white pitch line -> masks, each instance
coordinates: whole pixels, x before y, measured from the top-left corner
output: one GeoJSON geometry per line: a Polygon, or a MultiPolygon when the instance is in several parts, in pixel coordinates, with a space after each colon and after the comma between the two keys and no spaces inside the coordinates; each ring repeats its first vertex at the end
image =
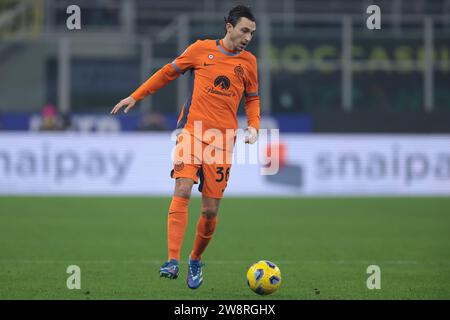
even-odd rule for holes
{"type": "MultiPolygon", "coordinates": [[[[301,261],[287,260],[274,260],[272,261],[278,265],[290,265],[294,264],[301,265],[323,265],[327,264],[336,265],[369,265],[373,264],[380,265],[422,265],[445,264],[450,264],[450,261],[440,261],[435,263],[431,262],[422,262],[411,260],[378,260],[380,261],[372,260],[305,260],[301,261]]],[[[164,262],[164,259],[158,260],[79,260],[75,259],[69,260],[56,260],[12,259],[0,259],[0,264],[10,264],[14,263],[21,264],[123,264],[127,265],[134,264],[145,264],[158,265],[164,262]]],[[[205,265],[210,264],[242,264],[249,265],[257,261],[245,260],[204,260],[205,265]]]]}

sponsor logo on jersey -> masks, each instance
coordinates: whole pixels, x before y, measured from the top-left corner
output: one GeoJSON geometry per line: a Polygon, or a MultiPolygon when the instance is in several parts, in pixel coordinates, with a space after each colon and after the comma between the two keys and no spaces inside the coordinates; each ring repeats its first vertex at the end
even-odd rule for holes
{"type": "Polygon", "coordinates": [[[223,75],[221,75],[217,77],[214,82],[214,87],[220,87],[221,89],[228,90],[230,87],[230,81],[228,77],[223,75]]]}
{"type": "Polygon", "coordinates": [[[205,92],[210,94],[214,94],[223,96],[232,97],[236,96],[236,93],[232,91],[228,91],[231,85],[230,79],[226,76],[224,75],[220,75],[215,79],[214,84],[213,86],[206,86],[205,88],[205,92]]]}

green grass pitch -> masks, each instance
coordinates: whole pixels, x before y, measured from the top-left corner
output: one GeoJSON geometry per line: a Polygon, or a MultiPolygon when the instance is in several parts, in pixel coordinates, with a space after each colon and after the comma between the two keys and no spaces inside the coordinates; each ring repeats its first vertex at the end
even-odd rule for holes
{"type": "Polygon", "coordinates": [[[177,280],[159,279],[158,268],[166,258],[166,219],[170,198],[120,197],[0,197],[0,299],[299,299],[450,299],[450,198],[223,198],[216,233],[204,257],[204,284],[197,290],[190,290],[186,285],[187,259],[193,244],[195,228],[200,209],[200,199],[194,198],[191,202],[188,228],[183,245],[180,276],[177,280]],[[266,258],[279,265],[282,273],[282,285],[274,295],[261,297],[251,292],[246,283],[246,271],[250,263],[266,258]],[[69,265],[78,265],[81,269],[81,290],[69,290],[66,286],[67,275],[66,270],[69,265]],[[368,266],[373,264],[381,267],[381,290],[369,290],[366,286],[368,266]]]}

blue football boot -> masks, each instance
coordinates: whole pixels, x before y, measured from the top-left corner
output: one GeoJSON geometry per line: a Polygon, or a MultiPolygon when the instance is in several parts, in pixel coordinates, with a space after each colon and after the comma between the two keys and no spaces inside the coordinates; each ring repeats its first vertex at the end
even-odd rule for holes
{"type": "Polygon", "coordinates": [[[202,264],[201,260],[194,260],[190,258],[189,257],[188,275],[187,280],[187,284],[190,289],[197,289],[202,284],[203,280],[202,268],[202,264]]]}
{"type": "Polygon", "coordinates": [[[171,279],[175,279],[178,277],[179,271],[179,264],[177,260],[175,259],[171,259],[163,264],[160,268],[159,275],[160,273],[160,277],[163,277],[171,279]]]}

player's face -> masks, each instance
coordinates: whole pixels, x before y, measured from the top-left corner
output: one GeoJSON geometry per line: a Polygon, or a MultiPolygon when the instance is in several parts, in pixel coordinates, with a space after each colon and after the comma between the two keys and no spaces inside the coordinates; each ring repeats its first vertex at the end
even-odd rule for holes
{"type": "Polygon", "coordinates": [[[242,51],[248,45],[252,38],[256,29],[256,23],[244,17],[242,17],[239,21],[234,27],[230,24],[227,25],[227,30],[230,35],[230,39],[233,46],[233,50],[238,51],[242,51]]]}

